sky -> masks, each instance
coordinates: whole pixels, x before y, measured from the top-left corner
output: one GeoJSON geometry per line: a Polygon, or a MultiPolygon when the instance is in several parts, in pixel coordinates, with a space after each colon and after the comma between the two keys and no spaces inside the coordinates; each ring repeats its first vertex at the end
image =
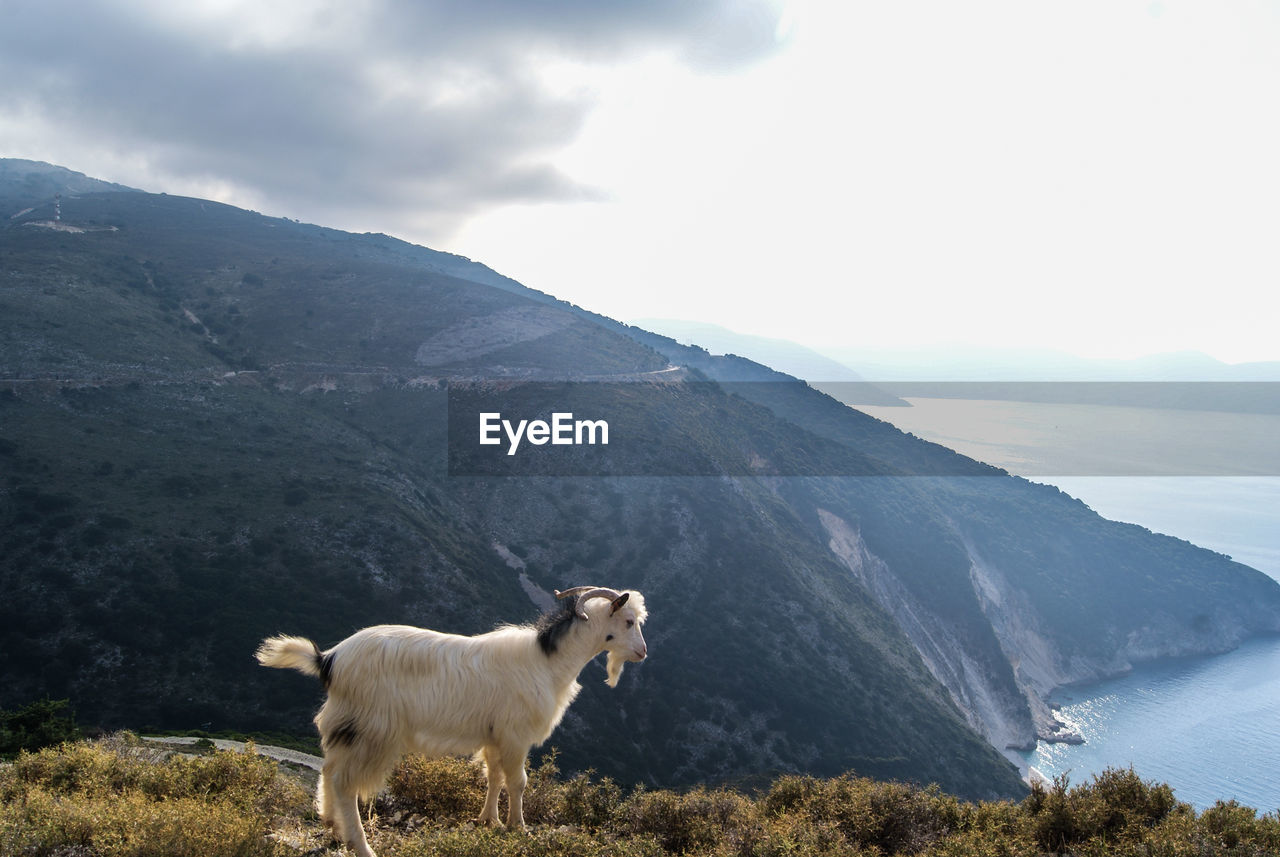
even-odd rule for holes
{"type": "Polygon", "coordinates": [[[913,347],[951,344],[1054,348],[1093,358],[1198,349],[1227,362],[1280,359],[1280,2],[1096,0],[635,0],[279,0],[0,0],[0,155],[47,161],[141,189],[196,196],[355,232],[381,232],[476,259],[533,287],[618,319],[682,318],[819,346],[913,347]]]}

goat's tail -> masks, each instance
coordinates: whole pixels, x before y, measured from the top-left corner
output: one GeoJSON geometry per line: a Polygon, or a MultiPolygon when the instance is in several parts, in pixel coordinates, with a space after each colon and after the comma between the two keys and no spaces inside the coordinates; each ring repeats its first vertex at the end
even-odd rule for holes
{"type": "Polygon", "coordinates": [[[306,674],[325,679],[326,667],[325,658],[314,642],[308,639],[294,636],[279,635],[264,640],[255,653],[256,660],[263,666],[278,668],[291,668],[306,674]]]}

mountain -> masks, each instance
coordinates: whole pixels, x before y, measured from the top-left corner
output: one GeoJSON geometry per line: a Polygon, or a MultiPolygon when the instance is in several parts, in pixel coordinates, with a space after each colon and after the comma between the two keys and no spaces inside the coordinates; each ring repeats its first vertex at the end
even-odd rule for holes
{"type": "MultiPolygon", "coordinates": [[[[1172,352],[1132,358],[1086,358],[1046,348],[1018,348],[961,346],[957,345],[907,349],[823,346],[815,350],[829,359],[853,368],[864,378],[877,383],[902,382],[1272,382],[1280,380],[1280,361],[1229,364],[1197,351],[1172,352]]],[[[813,378],[817,381],[842,380],[833,378],[813,378]]]]}
{"type": "MultiPolygon", "coordinates": [[[[713,323],[681,319],[653,318],[634,320],[632,324],[716,354],[739,355],[812,383],[862,385],[841,390],[857,389],[864,396],[879,388],[881,400],[860,402],[867,405],[906,404],[885,391],[903,384],[976,383],[1035,383],[1274,382],[1280,380],[1280,362],[1256,362],[1229,364],[1197,351],[1170,352],[1131,358],[1087,358],[1054,349],[959,345],[900,348],[824,345],[812,347],[785,339],[742,334],[713,323]]],[[[906,386],[907,391],[919,393],[919,386],[906,386]]]]}
{"type": "Polygon", "coordinates": [[[34,219],[38,217],[53,217],[55,199],[62,194],[70,198],[84,193],[107,192],[128,192],[134,189],[120,185],[91,178],[81,173],[62,167],[36,161],[0,158],[0,211],[11,221],[23,217],[34,219]]]}
{"type": "MultiPolygon", "coordinates": [[[[842,382],[857,383],[866,380],[848,366],[834,360],[813,349],[785,339],[742,334],[719,325],[703,322],[656,318],[632,320],[633,325],[674,339],[683,344],[700,346],[716,354],[738,355],[806,381],[842,382]]],[[[902,404],[894,397],[883,395],[878,401],[867,404],[902,404]]]]}
{"type": "Polygon", "coordinates": [[[741,334],[716,324],[674,319],[642,319],[632,324],[715,354],[738,355],[806,381],[847,405],[910,407],[908,398],[954,398],[1208,410],[1244,413],[1276,413],[1280,362],[1227,364],[1200,352],[1187,351],[1124,359],[1083,358],[1055,350],[960,346],[906,349],[809,347],[787,340],[741,334]]]}
{"type": "MultiPolygon", "coordinates": [[[[46,695],[71,698],[83,722],[106,727],[307,730],[321,691],[312,681],[258,668],[250,656],[260,638],[278,632],[305,634],[327,646],[366,624],[401,621],[465,634],[535,617],[553,589],[591,583],[645,591],[650,655],[609,691],[598,665],[583,674],[584,690],[553,739],[562,767],[666,786],[710,782],[754,783],[785,770],[928,781],[967,797],[1021,795],[1018,773],[999,751],[1060,729],[1043,699],[1054,686],[1122,670],[1138,659],[1227,650],[1249,635],[1280,630],[1280,585],[1218,554],[1101,517],[1055,489],[1023,481],[892,428],[776,371],[741,357],[719,356],[555,300],[470,260],[377,235],[354,235],[194,199],[119,190],[63,193],[60,229],[49,219],[50,201],[33,199],[0,219],[0,620],[0,709],[46,695]],[[608,424],[609,444],[565,444],[481,445],[487,413],[554,424],[558,413],[608,424]]],[[[31,173],[5,163],[10,186],[31,173]]]]}

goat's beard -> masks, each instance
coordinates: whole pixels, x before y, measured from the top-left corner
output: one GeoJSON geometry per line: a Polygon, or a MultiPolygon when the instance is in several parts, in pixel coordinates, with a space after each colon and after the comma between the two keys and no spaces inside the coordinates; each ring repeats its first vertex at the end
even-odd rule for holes
{"type": "Polygon", "coordinates": [[[621,655],[610,650],[607,654],[606,664],[607,674],[606,684],[612,688],[616,688],[626,661],[621,655]]]}

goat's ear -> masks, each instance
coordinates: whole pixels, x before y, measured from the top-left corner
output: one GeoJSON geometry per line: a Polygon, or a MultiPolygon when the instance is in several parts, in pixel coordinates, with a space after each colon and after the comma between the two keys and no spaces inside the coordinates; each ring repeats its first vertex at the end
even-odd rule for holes
{"type": "Polygon", "coordinates": [[[611,615],[617,612],[621,607],[625,605],[629,598],[629,593],[624,592],[616,599],[612,601],[611,615]]]}

